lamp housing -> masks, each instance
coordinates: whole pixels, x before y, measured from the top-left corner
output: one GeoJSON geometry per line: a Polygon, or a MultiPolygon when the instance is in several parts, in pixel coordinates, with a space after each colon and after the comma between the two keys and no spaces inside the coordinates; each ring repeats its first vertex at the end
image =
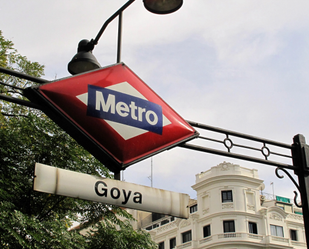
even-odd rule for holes
{"type": "Polygon", "coordinates": [[[93,70],[101,67],[101,66],[95,57],[92,53],[92,50],[94,46],[90,41],[85,39],[86,40],[81,40],[78,45],[77,53],[68,64],[68,71],[73,75],[93,70]]]}
{"type": "Polygon", "coordinates": [[[182,6],[183,2],[183,0],[143,0],[145,8],[149,11],[156,14],[167,14],[172,13],[176,11],[182,6]]]}

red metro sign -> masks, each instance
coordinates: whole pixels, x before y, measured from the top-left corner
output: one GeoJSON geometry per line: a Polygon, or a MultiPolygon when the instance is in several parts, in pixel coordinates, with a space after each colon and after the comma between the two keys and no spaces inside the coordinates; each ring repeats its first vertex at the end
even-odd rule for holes
{"type": "Polygon", "coordinates": [[[199,134],[123,63],[115,65],[49,83],[36,87],[27,88],[24,93],[30,100],[42,106],[42,110],[70,135],[113,172],[117,172],[137,162],[197,136],[199,134]]]}

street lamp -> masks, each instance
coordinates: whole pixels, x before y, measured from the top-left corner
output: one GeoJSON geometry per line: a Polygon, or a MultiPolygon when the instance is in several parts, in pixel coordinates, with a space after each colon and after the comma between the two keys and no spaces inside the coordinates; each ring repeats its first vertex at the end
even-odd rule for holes
{"type": "MultiPolygon", "coordinates": [[[[90,40],[81,40],[78,45],[77,53],[68,64],[68,71],[73,75],[85,72],[96,69],[102,67],[92,53],[95,45],[97,45],[100,38],[109,23],[113,20],[119,15],[118,35],[117,56],[117,63],[120,63],[121,45],[122,17],[122,13],[129,5],[136,0],[129,0],[118,10],[105,22],[97,35],[95,39],[90,40]]],[[[167,14],[172,13],[178,10],[182,6],[183,2],[182,0],[143,0],[145,8],[149,11],[156,14],[167,14]]]]}
{"type": "Polygon", "coordinates": [[[73,75],[83,72],[84,72],[96,69],[101,67],[101,66],[95,57],[92,53],[93,46],[92,45],[89,40],[84,39],[79,42],[78,46],[77,53],[72,59],[68,65],[68,71],[73,75]]]}
{"type": "Polygon", "coordinates": [[[168,14],[178,10],[181,6],[182,6],[183,2],[182,0],[143,0],[145,8],[149,11],[156,14],[168,14]]]}

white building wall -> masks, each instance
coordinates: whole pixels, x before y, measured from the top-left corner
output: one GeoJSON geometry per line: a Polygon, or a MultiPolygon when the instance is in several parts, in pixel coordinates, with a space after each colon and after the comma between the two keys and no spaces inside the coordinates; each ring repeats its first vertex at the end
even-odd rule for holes
{"type": "MultiPolygon", "coordinates": [[[[233,164],[224,162],[206,171],[196,175],[196,182],[192,187],[197,193],[197,199],[191,201],[190,206],[197,204],[197,212],[192,213],[188,219],[175,219],[171,222],[171,217],[166,217],[151,223],[149,217],[146,223],[139,220],[136,223],[136,227],[146,228],[151,226],[156,227],[149,231],[156,243],[164,242],[164,249],[170,249],[169,242],[171,238],[176,238],[177,249],[188,248],[218,248],[222,249],[227,248],[231,249],[234,248],[306,248],[302,214],[301,215],[285,211],[276,205],[276,201],[264,201],[262,206],[260,191],[264,189],[263,180],[258,178],[258,171],[254,169],[249,169],[233,164]],[[228,233],[224,233],[223,222],[229,220],[234,221],[235,227],[235,232],[228,233]],[[284,237],[276,236],[271,235],[270,225],[274,225],[283,228],[284,237]],[[222,203],[222,191],[232,191],[233,201],[222,203]],[[191,231],[192,237],[190,241],[183,243],[182,238],[182,234],[187,231],[191,231]],[[257,234],[249,233],[249,222],[256,223],[257,230],[257,234]],[[203,228],[209,224],[211,228],[211,236],[204,238],[203,228]],[[290,237],[290,229],[297,230],[297,241],[292,241],[290,237]],[[169,219],[168,223],[161,221],[169,219]]],[[[136,218],[143,217],[143,221],[147,220],[147,215],[138,215],[135,210],[134,215],[136,218]]]]}

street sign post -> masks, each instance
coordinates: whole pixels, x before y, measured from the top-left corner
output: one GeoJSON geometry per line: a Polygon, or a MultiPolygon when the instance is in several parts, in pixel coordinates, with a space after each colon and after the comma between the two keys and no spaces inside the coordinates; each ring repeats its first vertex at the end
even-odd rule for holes
{"type": "Polygon", "coordinates": [[[38,86],[25,89],[24,93],[27,98],[41,106],[43,111],[78,142],[113,172],[118,172],[139,161],[198,136],[197,132],[136,75],[125,65],[121,63],[104,68],[38,86]]]}
{"type": "Polygon", "coordinates": [[[65,196],[110,204],[122,207],[169,215],[182,218],[188,218],[189,215],[187,207],[189,203],[189,195],[135,184],[90,175],[62,169],[53,167],[38,163],[36,163],[35,167],[34,190],[47,193],[65,196]]]}

